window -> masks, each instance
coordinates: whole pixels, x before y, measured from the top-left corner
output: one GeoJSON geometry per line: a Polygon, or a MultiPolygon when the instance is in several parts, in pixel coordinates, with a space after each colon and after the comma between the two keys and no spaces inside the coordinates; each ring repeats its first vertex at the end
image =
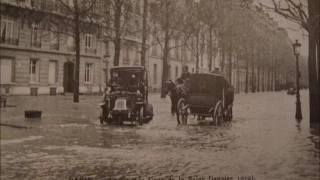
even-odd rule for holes
{"type": "Polygon", "coordinates": [[[192,68],[192,73],[194,73],[194,68],[192,68]]]}
{"type": "Polygon", "coordinates": [[[157,84],[157,64],[154,64],[153,78],[153,84],[157,84]]]}
{"type": "Polygon", "coordinates": [[[96,52],[96,37],[94,35],[90,34],[86,34],[84,35],[85,47],[85,51],[86,53],[90,53],[95,54],[96,52]]]}
{"type": "Polygon", "coordinates": [[[167,75],[168,73],[168,79],[171,79],[171,65],[168,65],[168,70],[167,75]]]}
{"type": "Polygon", "coordinates": [[[140,24],[138,20],[135,20],[135,26],[136,30],[135,33],[137,38],[141,38],[141,31],[140,24]]]}
{"type": "Polygon", "coordinates": [[[50,32],[50,49],[60,50],[59,49],[59,33],[57,32],[55,31],[57,30],[51,29],[50,32]]]}
{"type": "Polygon", "coordinates": [[[32,24],[31,27],[31,47],[34,47],[41,48],[41,37],[42,31],[40,27],[38,25],[32,24]]]}
{"type": "Polygon", "coordinates": [[[93,44],[93,38],[92,34],[86,34],[85,37],[85,47],[88,48],[92,48],[93,44]]]}
{"type": "Polygon", "coordinates": [[[184,46],[181,47],[181,52],[182,60],[185,60],[186,62],[187,58],[186,47],[184,46]]]}
{"type": "Polygon", "coordinates": [[[0,60],[0,65],[1,69],[0,67],[1,73],[0,71],[1,75],[0,77],[1,79],[0,83],[3,84],[11,83],[12,82],[13,72],[13,68],[12,70],[13,64],[13,60],[11,59],[3,58],[1,59],[0,60]]]}
{"type": "Polygon", "coordinates": [[[168,51],[167,55],[168,59],[172,59],[172,57],[170,51],[168,51]]]}
{"type": "Polygon", "coordinates": [[[175,78],[178,78],[178,66],[176,66],[175,69],[175,78]]]}
{"type": "Polygon", "coordinates": [[[30,82],[39,82],[39,60],[35,59],[31,59],[30,62],[30,82]]]}
{"type": "MultiPolygon", "coordinates": [[[[179,50],[179,48],[175,48],[175,59],[178,59],[176,60],[180,59],[179,50]]],[[[178,39],[175,39],[175,45],[176,47],[180,44],[178,44],[178,39]]]]}
{"type": "Polygon", "coordinates": [[[86,63],[85,66],[85,82],[89,83],[93,83],[93,74],[94,76],[93,71],[93,64],[91,63],[86,63]]]}
{"type": "Polygon", "coordinates": [[[72,36],[68,36],[67,41],[67,50],[70,51],[74,52],[75,50],[75,41],[73,37],[72,36]]]}
{"type": "Polygon", "coordinates": [[[136,50],[135,58],[134,65],[139,65],[139,49],[136,50]]]}
{"type": "Polygon", "coordinates": [[[129,65],[130,63],[130,57],[129,54],[130,56],[130,51],[129,47],[125,47],[123,51],[123,65],[129,65]]]}
{"type": "Polygon", "coordinates": [[[152,54],[153,56],[157,56],[157,45],[153,45],[152,48],[152,54]]]}
{"type": "Polygon", "coordinates": [[[53,84],[58,82],[58,61],[50,60],[49,63],[49,69],[48,80],[49,84],[53,84]]]}
{"type": "Polygon", "coordinates": [[[136,13],[139,14],[140,14],[140,0],[136,0],[136,13]]]}
{"type": "Polygon", "coordinates": [[[19,30],[18,23],[11,17],[5,15],[1,15],[1,35],[0,33],[1,39],[1,43],[16,45],[18,45],[18,38],[19,30]]]}
{"type": "Polygon", "coordinates": [[[104,81],[102,81],[105,85],[107,82],[106,83],[107,77],[107,72],[105,67],[103,70],[103,76],[102,80],[104,81]]]}

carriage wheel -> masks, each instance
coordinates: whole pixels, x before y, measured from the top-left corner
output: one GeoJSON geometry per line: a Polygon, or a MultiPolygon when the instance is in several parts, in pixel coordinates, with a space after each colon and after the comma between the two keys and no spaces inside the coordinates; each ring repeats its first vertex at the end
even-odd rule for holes
{"type": "Polygon", "coordinates": [[[219,101],[216,106],[214,112],[212,116],[214,125],[217,126],[221,124],[223,119],[223,112],[222,103],[223,102],[219,101]]]}
{"type": "Polygon", "coordinates": [[[144,123],[144,118],[145,120],[144,113],[144,109],[143,105],[140,109],[138,117],[138,122],[140,126],[141,124],[141,127],[144,123]]]}
{"type": "Polygon", "coordinates": [[[177,120],[178,124],[182,123],[183,124],[187,124],[187,119],[188,113],[187,115],[187,110],[185,109],[186,103],[185,99],[181,98],[183,99],[180,99],[177,105],[177,120]]]}

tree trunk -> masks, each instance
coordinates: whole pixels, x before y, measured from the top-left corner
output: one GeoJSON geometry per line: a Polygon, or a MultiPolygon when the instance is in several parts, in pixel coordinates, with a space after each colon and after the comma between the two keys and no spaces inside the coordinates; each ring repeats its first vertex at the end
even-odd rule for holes
{"type": "Polygon", "coordinates": [[[141,66],[145,66],[146,64],[146,48],[147,32],[147,24],[148,8],[148,0],[144,0],[143,13],[143,24],[142,37],[141,54],[141,66]]]}
{"type": "Polygon", "coordinates": [[[221,72],[224,72],[225,56],[225,45],[224,38],[222,38],[222,46],[221,51],[222,51],[221,66],[221,72]]]}
{"type": "Polygon", "coordinates": [[[260,68],[258,65],[257,74],[257,92],[260,92],[260,68]]]}
{"type": "Polygon", "coordinates": [[[270,70],[268,67],[268,69],[267,72],[268,70],[267,74],[268,78],[267,79],[267,90],[269,93],[270,89],[270,85],[271,83],[270,76],[270,70]]]}
{"type": "MultiPolygon", "coordinates": [[[[320,123],[319,110],[320,106],[319,103],[319,92],[320,88],[319,87],[320,83],[319,78],[319,74],[317,74],[317,72],[319,73],[319,58],[317,63],[317,59],[316,52],[317,54],[316,46],[319,42],[318,37],[319,39],[319,16],[319,5],[319,1],[309,0],[308,0],[308,4],[309,18],[308,24],[309,30],[308,28],[309,36],[309,55],[308,60],[309,82],[309,101],[310,119],[310,123],[320,123]]],[[[319,49],[318,51],[318,58],[319,56],[319,49]]]]}
{"type": "Polygon", "coordinates": [[[255,93],[255,82],[254,67],[254,48],[253,50],[254,46],[252,46],[251,62],[251,75],[252,73],[251,78],[251,84],[252,88],[251,86],[252,93],[255,93]]]}
{"type": "Polygon", "coordinates": [[[73,92],[74,96],[73,98],[73,102],[79,102],[79,81],[80,63],[80,31],[79,22],[80,24],[79,16],[78,1],[76,0],[74,2],[75,14],[74,12],[75,23],[75,27],[74,31],[75,35],[75,43],[76,57],[75,70],[75,74],[73,88],[74,89],[73,92]]]}
{"type": "Polygon", "coordinates": [[[115,1],[115,6],[114,22],[115,34],[115,38],[114,42],[115,48],[114,62],[114,66],[119,66],[120,53],[121,49],[121,34],[120,30],[121,26],[121,18],[122,2],[118,1],[115,1]]]}
{"type": "Polygon", "coordinates": [[[240,58],[236,57],[237,65],[237,92],[240,93],[240,78],[239,65],[239,59],[240,58]]]}
{"type": "Polygon", "coordinates": [[[229,83],[232,84],[232,38],[230,38],[228,57],[228,61],[229,69],[228,73],[229,83]]]}
{"type": "Polygon", "coordinates": [[[213,43],[212,40],[212,28],[210,25],[209,34],[209,45],[208,43],[209,49],[208,55],[209,57],[208,56],[209,62],[209,72],[211,72],[212,68],[212,60],[213,62],[212,55],[212,50],[213,52],[212,43],[213,43]]]}
{"type": "Polygon", "coordinates": [[[195,52],[196,56],[196,73],[199,73],[199,53],[200,55],[199,50],[199,32],[200,34],[199,30],[197,33],[196,46],[196,54],[195,52]]]}
{"type": "Polygon", "coordinates": [[[248,93],[248,82],[249,68],[249,63],[247,58],[246,63],[246,70],[245,85],[245,93],[248,93]]]}
{"type": "Polygon", "coordinates": [[[167,79],[168,75],[167,70],[167,66],[168,54],[170,49],[169,44],[170,37],[169,36],[169,20],[170,22],[169,7],[170,2],[171,1],[167,0],[165,2],[166,9],[165,20],[165,28],[164,26],[165,33],[164,49],[163,64],[162,69],[161,94],[161,98],[165,98],[166,97],[165,88],[165,83],[167,79]]]}
{"type": "Polygon", "coordinates": [[[265,69],[263,65],[262,68],[262,75],[261,73],[262,79],[262,92],[266,91],[265,90],[265,76],[264,78],[265,74],[264,73],[265,69]]]}

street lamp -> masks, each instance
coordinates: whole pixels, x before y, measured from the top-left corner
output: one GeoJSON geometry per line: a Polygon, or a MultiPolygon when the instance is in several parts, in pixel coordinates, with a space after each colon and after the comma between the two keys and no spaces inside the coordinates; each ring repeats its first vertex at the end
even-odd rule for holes
{"type": "Polygon", "coordinates": [[[294,53],[296,56],[296,68],[297,66],[296,73],[296,84],[297,88],[296,99],[297,97],[296,106],[296,113],[295,118],[299,120],[303,119],[302,118],[301,107],[300,97],[299,88],[299,80],[300,76],[299,67],[299,62],[298,64],[299,58],[298,60],[300,53],[300,48],[301,44],[297,42],[299,41],[297,39],[296,41],[293,45],[294,53]]]}
{"type": "Polygon", "coordinates": [[[105,76],[106,80],[105,78],[105,84],[107,88],[108,78],[108,62],[110,61],[108,61],[110,57],[109,53],[108,52],[104,55],[104,59],[106,63],[106,69],[105,74],[106,72],[105,76]]]}

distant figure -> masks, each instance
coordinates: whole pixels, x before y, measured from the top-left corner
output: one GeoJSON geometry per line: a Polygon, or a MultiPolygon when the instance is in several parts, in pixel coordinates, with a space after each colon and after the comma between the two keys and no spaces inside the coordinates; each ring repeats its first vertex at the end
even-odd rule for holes
{"type": "Polygon", "coordinates": [[[118,73],[117,72],[113,72],[112,77],[109,81],[108,86],[111,87],[111,91],[114,91],[119,89],[123,89],[125,87],[125,83],[123,79],[119,77],[118,73]]]}
{"type": "Polygon", "coordinates": [[[184,83],[188,78],[189,80],[191,73],[188,72],[188,66],[184,66],[183,69],[183,71],[181,75],[181,79],[183,80],[184,83]]]}
{"type": "Polygon", "coordinates": [[[219,67],[215,67],[213,71],[210,72],[212,73],[224,75],[220,70],[219,67]]]}
{"type": "Polygon", "coordinates": [[[129,86],[129,91],[134,92],[136,92],[138,90],[141,92],[143,88],[141,88],[139,83],[138,79],[137,79],[135,74],[132,74],[130,81],[129,79],[130,86],[129,84],[130,88],[129,86]]]}
{"type": "Polygon", "coordinates": [[[138,81],[135,75],[136,74],[132,74],[130,81],[130,86],[136,86],[137,88],[138,85],[138,81]]]}

